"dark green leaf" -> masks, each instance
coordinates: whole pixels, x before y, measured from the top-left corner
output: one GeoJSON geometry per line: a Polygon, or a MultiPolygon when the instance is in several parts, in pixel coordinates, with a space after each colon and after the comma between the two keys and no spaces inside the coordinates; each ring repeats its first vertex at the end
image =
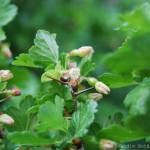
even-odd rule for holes
{"type": "Polygon", "coordinates": [[[113,140],[117,142],[127,142],[141,139],[145,137],[145,134],[139,133],[135,131],[129,130],[129,129],[116,124],[114,124],[106,128],[103,128],[100,132],[98,137],[100,140],[100,138],[113,140]]]}

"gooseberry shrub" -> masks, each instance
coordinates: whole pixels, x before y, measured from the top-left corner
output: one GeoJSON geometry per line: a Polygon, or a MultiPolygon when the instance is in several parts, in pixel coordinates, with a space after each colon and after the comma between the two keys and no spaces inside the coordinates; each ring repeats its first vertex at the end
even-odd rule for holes
{"type": "Polygon", "coordinates": [[[4,42],[6,35],[2,29],[7,23],[13,19],[16,14],[17,10],[16,6],[12,5],[9,0],[0,0],[0,55],[0,143],[1,141],[0,149],[5,150],[49,150],[85,150],[96,150],[100,149],[105,150],[112,150],[121,149],[129,143],[140,142],[149,142],[150,132],[149,128],[150,124],[150,71],[150,43],[149,39],[150,31],[149,27],[150,23],[149,14],[150,4],[146,3],[136,9],[131,13],[123,14],[119,23],[118,28],[126,37],[122,45],[115,51],[105,55],[101,60],[101,66],[96,66],[92,59],[95,52],[92,46],[85,46],[65,52],[61,51],[56,41],[56,34],[43,30],[38,30],[33,41],[33,45],[29,49],[27,53],[22,53],[13,60],[13,56],[8,43],[4,42]],[[103,73],[97,76],[93,73],[95,69],[100,67],[105,69],[103,73]],[[124,99],[118,100],[120,90],[125,92],[124,99]],[[33,72],[37,72],[41,76],[40,80],[33,72]]]}

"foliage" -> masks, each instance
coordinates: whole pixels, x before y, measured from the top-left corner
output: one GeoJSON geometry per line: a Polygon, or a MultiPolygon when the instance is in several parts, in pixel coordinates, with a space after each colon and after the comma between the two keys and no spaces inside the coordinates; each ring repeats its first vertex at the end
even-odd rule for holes
{"type": "MultiPolygon", "coordinates": [[[[37,30],[32,46],[27,51],[16,56],[13,61],[11,51],[8,44],[2,41],[7,38],[2,28],[11,21],[16,14],[17,10],[16,6],[11,4],[9,0],[0,0],[0,63],[0,96],[0,149],[4,150],[23,149],[40,149],[44,150],[49,149],[55,149],[76,150],[81,149],[92,150],[90,148],[99,149],[108,145],[99,146],[103,139],[115,141],[118,145],[118,149],[122,149],[119,146],[123,144],[144,141],[144,143],[149,142],[150,136],[149,125],[150,127],[150,62],[150,53],[149,49],[150,45],[149,37],[150,33],[150,12],[150,3],[144,3],[136,8],[131,12],[126,12],[121,15],[119,20],[117,20],[115,25],[119,33],[118,38],[126,36],[120,47],[116,50],[97,57],[99,62],[95,64],[92,59],[94,50],[91,46],[84,46],[67,52],[63,52],[56,42],[56,34],[51,33],[43,29],[37,30]],[[2,114],[8,114],[7,118],[3,120],[2,114]],[[95,68],[101,71],[94,72],[95,68]],[[111,88],[111,94],[107,96],[110,92],[111,88]]],[[[88,19],[80,20],[80,11],[73,17],[77,18],[76,22],[77,30],[68,36],[68,44],[72,34],[76,37],[81,37],[81,43],[84,43],[81,32],[85,24],[89,24],[95,21],[88,19]]],[[[91,13],[86,9],[87,15],[98,17],[94,12],[97,10],[92,7],[91,13]]],[[[89,0],[83,8],[87,8],[96,4],[89,0]]],[[[105,34],[108,45],[109,43],[110,35],[105,34]]],[[[62,47],[72,47],[73,43],[71,41],[70,46],[62,45],[62,47]]],[[[71,17],[75,9],[68,11],[72,12],[71,17]]],[[[114,24],[110,20],[110,26],[114,24]]],[[[116,18],[114,14],[110,17],[116,18]]],[[[60,16],[56,14],[57,20],[60,16]]],[[[89,34],[86,27],[87,36],[89,34]]],[[[76,4],[69,3],[71,6],[76,4]]],[[[94,36],[97,34],[94,31],[94,36]]],[[[118,40],[119,44],[122,41],[118,40]]],[[[108,26],[104,27],[106,30],[108,26]]]]}

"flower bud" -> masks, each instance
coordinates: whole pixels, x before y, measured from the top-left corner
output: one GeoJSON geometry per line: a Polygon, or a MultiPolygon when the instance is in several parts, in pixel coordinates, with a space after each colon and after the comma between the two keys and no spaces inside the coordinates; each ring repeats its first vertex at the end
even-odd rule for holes
{"type": "Polygon", "coordinates": [[[8,125],[12,125],[14,122],[13,118],[6,114],[1,114],[0,117],[0,123],[8,125]]]}
{"type": "Polygon", "coordinates": [[[11,70],[0,70],[0,81],[6,81],[12,78],[13,78],[13,74],[9,71],[11,70]]]}
{"type": "Polygon", "coordinates": [[[20,96],[21,94],[21,90],[17,88],[15,88],[11,90],[11,94],[14,96],[20,96]]]}
{"type": "Polygon", "coordinates": [[[110,91],[110,88],[108,86],[101,82],[96,82],[95,87],[96,91],[100,93],[105,94],[107,95],[110,91]]]}
{"type": "Polygon", "coordinates": [[[99,93],[91,93],[88,95],[89,99],[97,101],[103,98],[103,95],[99,93]]]}
{"type": "Polygon", "coordinates": [[[76,56],[83,57],[93,54],[94,50],[91,46],[84,46],[82,47],[78,48],[80,49],[71,50],[73,51],[69,52],[69,56],[76,56]]]}
{"type": "Polygon", "coordinates": [[[11,58],[12,57],[12,53],[10,49],[8,44],[2,44],[1,48],[2,50],[3,55],[7,58],[11,58]]]}
{"type": "Polygon", "coordinates": [[[117,148],[117,143],[113,141],[105,139],[102,139],[99,144],[101,150],[116,150],[117,148]]]}
{"type": "Polygon", "coordinates": [[[78,67],[77,66],[77,63],[75,62],[69,62],[68,65],[69,69],[74,68],[78,67]]]}
{"type": "Polygon", "coordinates": [[[95,86],[96,82],[97,82],[99,81],[95,78],[93,77],[89,77],[84,79],[88,80],[87,81],[89,85],[94,86],[95,86]]]}
{"type": "Polygon", "coordinates": [[[80,76],[80,69],[76,67],[77,68],[71,68],[69,71],[70,76],[71,80],[79,80],[80,76]]]}

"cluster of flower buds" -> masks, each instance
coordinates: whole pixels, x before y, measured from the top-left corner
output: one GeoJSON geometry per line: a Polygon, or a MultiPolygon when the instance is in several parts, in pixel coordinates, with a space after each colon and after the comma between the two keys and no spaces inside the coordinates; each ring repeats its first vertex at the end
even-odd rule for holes
{"type": "Polygon", "coordinates": [[[6,114],[2,113],[0,113],[0,124],[3,124],[10,125],[14,124],[14,121],[12,117],[6,114]]]}
{"type": "Polygon", "coordinates": [[[64,82],[65,82],[69,83],[67,84],[71,86],[73,91],[77,91],[78,87],[78,85],[80,78],[80,70],[77,66],[76,68],[76,65],[72,64],[68,70],[64,71],[61,73],[61,77],[60,80],[64,82]]]}
{"type": "Polygon", "coordinates": [[[110,93],[110,89],[107,85],[102,82],[98,81],[96,78],[92,77],[84,77],[83,79],[87,81],[89,85],[93,86],[91,87],[95,87],[95,88],[98,93],[91,93],[89,94],[89,98],[97,101],[98,100],[102,99],[103,97],[102,93],[103,94],[105,94],[106,95],[110,93]]]}
{"type": "Polygon", "coordinates": [[[113,141],[105,139],[101,139],[103,140],[100,140],[99,146],[101,150],[116,150],[117,148],[117,143],[113,141]]]}
{"type": "Polygon", "coordinates": [[[9,44],[5,43],[3,44],[0,45],[0,46],[2,54],[7,58],[12,58],[12,53],[9,47],[9,44]]]}
{"type": "Polygon", "coordinates": [[[75,56],[84,57],[90,55],[92,55],[94,53],[94,49],[90,46],[85,46],[81,47],[77,49],[75,49],[69,52],[68,55],[71,56],[75,56]]]}
{"type": "Polygon", "coordinates": [[[0,70],[0,81],[6,81],[11,79],[12,77],[13,79],[13,75],[10,70],[0,70]]]}
{"type": "Polygon", "coordinates": [[[110,90],[110,89],[107,85],[102,82],[98,81],[96,78],[92,77],[86,77],[88,78],[84,78],[87,80],[88,84],[94,87],[95,87],[96,91],[102,94],[107,94],[105,95],[109,94],[110,90]]]}

